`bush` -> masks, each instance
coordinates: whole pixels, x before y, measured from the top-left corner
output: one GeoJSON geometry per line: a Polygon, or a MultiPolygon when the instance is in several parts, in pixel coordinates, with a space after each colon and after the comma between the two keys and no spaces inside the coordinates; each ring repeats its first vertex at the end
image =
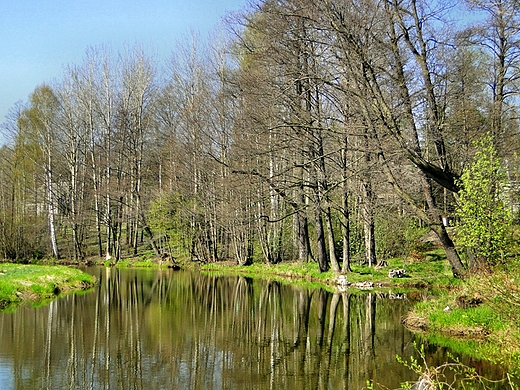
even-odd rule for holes
{"type": "Polygon", "coordinates": [[[508,242],[507,238],[513,219],[512,213],[505,201],[505,190],[507,182],[506,170],[501,169],[501,162],[493,145],[493,139],[489,133],[474,145],[477,149],[473,161],[468,168],[464,170],[459,182],[461,189],[459,193],[459,202],[456,213],[460,219],[460,223],[457,227],[457,235],[458,243],[468,249],[478,264],[470,262],[470,266],[493,265],[504,259],[505,252],[508,242]]]}
{"type": "Polygon", "coordinates": [[[392,217],[388,214],[378,216],[376,223],[376,248],[379,259],[387,259],[395,257],[408,257],[413,251],[422,252],[424,248],[419,239],[426,233],[427,229],[419,227],[416,220],[410,217],[404,217],[398,218],[392,217]]]}

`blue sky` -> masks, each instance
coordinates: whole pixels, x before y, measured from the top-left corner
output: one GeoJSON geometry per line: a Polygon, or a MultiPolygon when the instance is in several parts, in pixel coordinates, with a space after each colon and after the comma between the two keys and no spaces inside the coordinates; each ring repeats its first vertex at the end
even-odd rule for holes
{"type": "Polygon", "coordinates": [[[19,100],[25,101],[36,86],[60,77],[66,64],[80,64],[87,48],[109,44],[116,51],[138,43],[150,49],[150,53],[166,58],[172,53],[176,44],[192,30],[199,33],[204,39],[228,11],[238,10],[245,6],[248,0],[4,0],[0,6],[0,122],[4,122],[4,117],[10,108],[19,100]]]}

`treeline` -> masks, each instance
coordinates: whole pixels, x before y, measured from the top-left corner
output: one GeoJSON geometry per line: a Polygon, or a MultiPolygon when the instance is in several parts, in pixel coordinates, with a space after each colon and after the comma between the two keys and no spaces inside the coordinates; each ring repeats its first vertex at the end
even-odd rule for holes
{"type": "Polygon", "coordinates": [[[475,153],[474,142],[489,133],[508,181],[508,203],[517,195],[518,97],[520,58],[518,0],[473,0],[452,6],[418,0],[311,1],[310,0],[260,1],[241,14],[230,15],[225,23],[228,33],[213,37],[211,47],[202,47],[194,35],[178,48],[164,69],[139,46],[118,54],[105,47],[88,49],[83,63],[69,66],[60,81],[36,88],[25,105],[14,108],[3,130],[13,141],[1,149],[0,249],[6,259],[28,259],[39,256],[69,257],[78,262],[96,255],[116,262],[124,256],[137,254],[143,245],[152,247],[157,255],[206,262],[232,259],[243,265],[256,261],[275,263],[285,260],[317,261],[321,271],[347,272],[353,260],[375,266],[380,258],[405,254],[418,226],[429,227],[443,246],[455,275],[463,274],[467,266],[441,218],[453,215],[461,183],[459,179],[475,153]],[[458,28],[452,17],[474,22],[458,28]]]}

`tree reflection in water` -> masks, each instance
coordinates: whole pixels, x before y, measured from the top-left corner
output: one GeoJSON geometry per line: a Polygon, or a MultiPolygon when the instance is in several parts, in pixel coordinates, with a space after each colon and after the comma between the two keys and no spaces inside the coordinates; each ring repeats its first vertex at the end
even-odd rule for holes
{"type": "MultiPolygon", "coordinates": [[[[244,277],[221,277],[181,271],[98,269],[90,270],[101,280],[100,286],[90,293],[65,296],[44,307],[36,308],[22,307],[13,312],[0,314],[0,380],[3,389],[229,389],[362,389],[369,378],[390,388],[398,388],[401,381],[414,379],[414,375],[396,361],[396,354],[406,357],[414,354],[411,334],[399,323],[409,304],[404,300],[390,300],[384,294],[368,293],[362,294],[336,293],[280,284],[274,281],[249,279],[244,277]]],[[[446,350],[430,346],[431,364],[446,358],[446,350]]],[[[483,370],[493,370],[484,364],[483,370]]]]}

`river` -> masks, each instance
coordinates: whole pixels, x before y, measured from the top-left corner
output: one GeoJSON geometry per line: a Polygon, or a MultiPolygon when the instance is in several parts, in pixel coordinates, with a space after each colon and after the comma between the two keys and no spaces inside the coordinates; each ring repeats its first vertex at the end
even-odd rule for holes
{"type": "MultiPolygon", "coordinates": [[[[403,381],[417,379],[417,375],[396,360],[396,354],[405,358],[418,355],[414,345],[415,336],[401,325],[401,319],[411,304],[404,296],[387,293],[332,293],[322,290],[282,284],[278,282],[234,276],[224,277],[185,271],[136,269],[88,268],[101,282],[90,292],[65,295],[42,307],[21,307],[10,313],[0,313],[0,389],[149,389],[364,389],[367,379],[390,389],[398,388],[403,381]]],[[[435,365],[447,360],[448,349],[428,344],[426,351],[428,364],[435,365]]],[[[498,367],[460,357],[465,363],[476,366],[483,375],[497,375],[498,367]]]]}

